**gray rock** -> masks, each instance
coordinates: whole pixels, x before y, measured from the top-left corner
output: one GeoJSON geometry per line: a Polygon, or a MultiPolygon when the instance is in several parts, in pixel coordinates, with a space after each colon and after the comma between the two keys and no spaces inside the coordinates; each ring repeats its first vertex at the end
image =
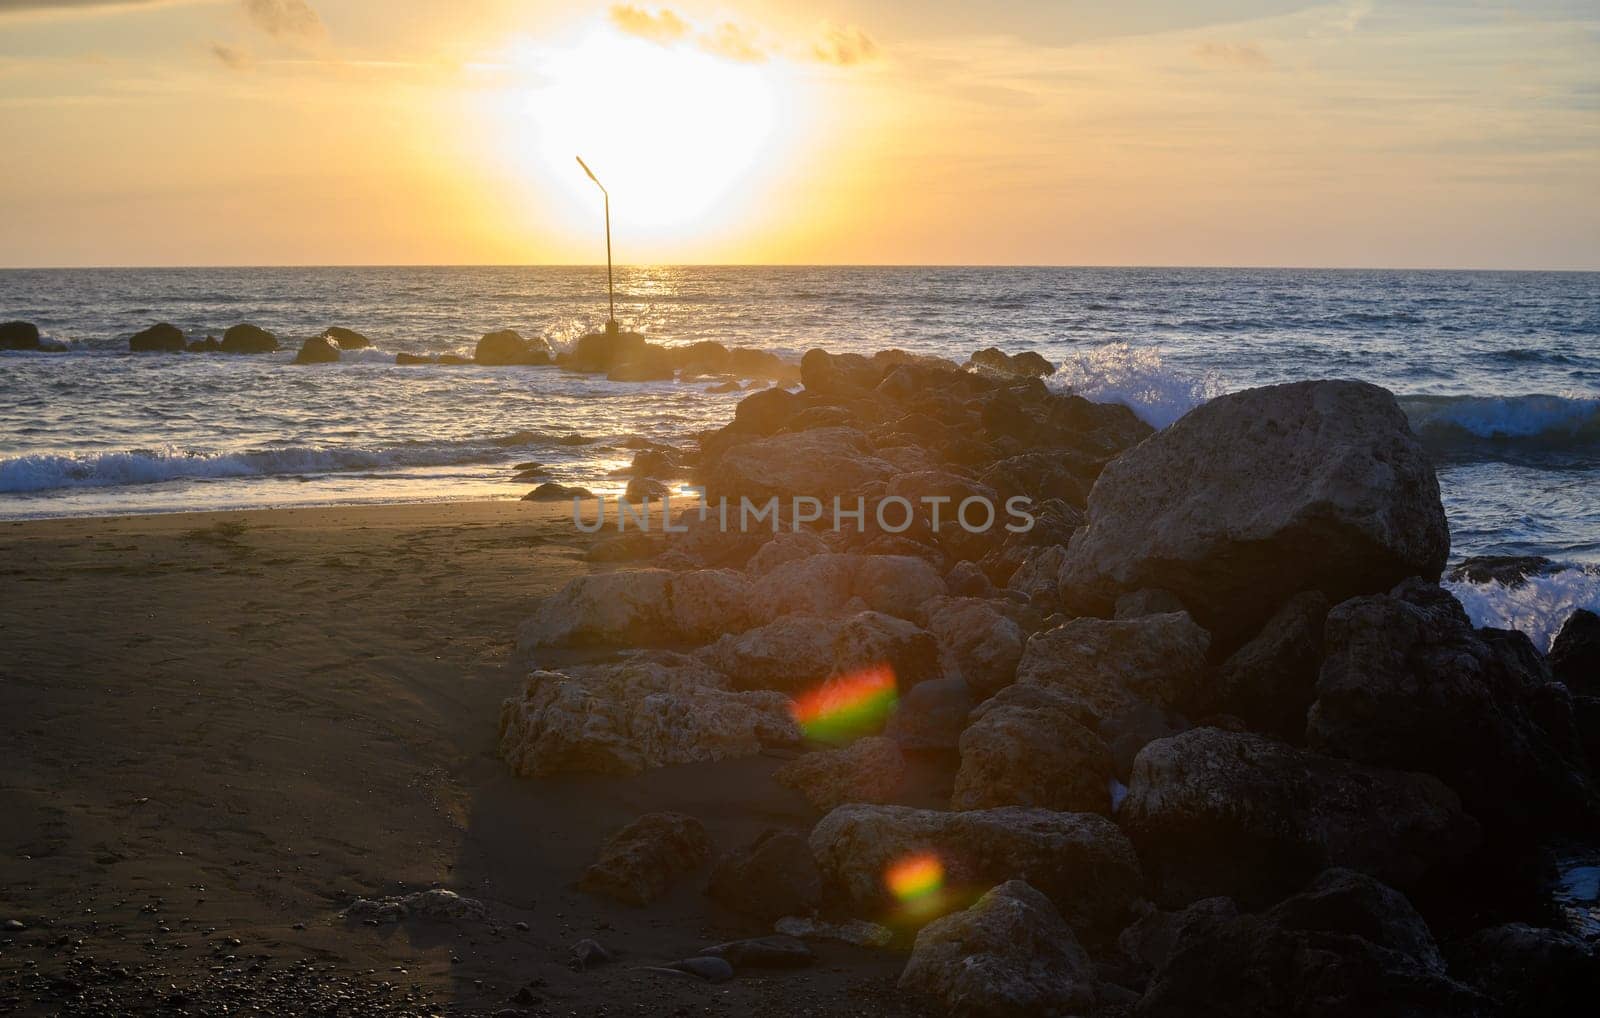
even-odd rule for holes
{"type": "Polygon", "coordinates": [[[918,683],[941,674],[937,644],[932,636],[912,623],[876,612],[863,611],[846,617],[788,616],[738,635],[725,636],[698,653],[700,657],[742,689],[772,689],[794,694],[815,687],[825,679],[887,665],[893,672],[900,691],[908,690],[918,683]]]}
{"type": "Polygon", "coordinates": [[[780,784],[798,791],[818,811],[826,812],[841,804],[854,802],[881,803],[893,801],[903,786],[906,766],[899,744],[892,739],[880,736],[870,736],[858,739],[846,747],[812,752],[797,758],[777,770],[773,776],[780,784]]]}
{"type": "Polygon", "coordinates": [[[1148,911],[1119,934],[1118,945],[1124,955],[1139,965],[1142,970],[1155,971],[1164,967],[1173,954],[1191,939],[1207,934],[1222,924],[1237,917],[1239,913],[1236,903],[1226,896],[1200,899],[1181,911],[1162,911],[1147,905],[1148,911]]]}
{"type": "Polygon", "coordinates": [[[1312,753],[1256,735],[1200,727],[1147,745],[1136,758],[1128,795],[1118,814],[1119,824],[1138,849],[1158,902],[1175,908],[1204,897],[1228,895],[1247,907],[1267,903],[1299,886],[1322,869],[1339,865],[1361,870],[1402,888],[1414,885],[1438,866],[1460,862],[1478,845],[1479,826],[1462,812],[1458,796],[1429,775],[1379,769],[1312,753]]]}
{"type": "Polygon", "coordinates": [[[596,862],[586,869],[579,882],[580,889],[634,905],[645,905],[658,898],[680,877],[704,863],[710,855],[711,843],[700,820],[682,814],[663,812],[644,815],[613,834],[604,845],[596,862]]]}
{"type": "Polygon", "coordinates": [[[1226,647],[1258,630],[1291,595],[1316,588],[1333,602],[1386,589],[1412,575],[1437,580],[1448,556],[1449,536],[1434,469],[1391,393],[1374,385],[1351,381],[1312,381],[1270,386],[1217,397],[1106,465],[1089,497],[1088,524],[1074,535],[1060,577],[1062,595],[1074,612],[1108,615],[1118,595],[1146,587],[1169,589],[1226,647]]]}
{"type": "Polygon", "coordinates": [[[749,624],[752,607],[747,578],[734,570],[701,570],[677,572],[661,569],[645,569],[580,576],[568,582],[560,591],[540,603],[535,612],[519,629],[518,646],[525,653],[539,648],[603,645],[641,646],[653,643],[704,642],[727,632],[740,632],[749,624]]]}
{"type": "Polygon", "coordinates": [[[955,779],[951,808],[959,811],[1005,806],[1025,806],[1072,812],[1110,813],[1111,753],[1099,736],[1078,722],[1066,697],[1046,687],[1010,686],[978,707],[960,739],[961,765],[955,779]]]}
{"type": "Polygon", "coordinates": [[[1456,971],[1495,1002],[1496,1014],[1505,1018],[1575,1018],[1592,1015],[1600,996],[1600,954],[1595,945],[1571,934],[1517,922],[1478,931],[1455,952],[1456,971]]]}
{"type": "Polygon", "coordinates": [[[474,359],[477,364],[489,366],[528,365],[542,365],[552,363],[553,357],[549,344],[541,337],[525,338],[514,330],[509,329],[489,333],[480,338],[475,348],[474,359]]]}
{"type": "Polygon", "coordinates": [[[892,863],[919,853],[935,853],[943,866],[945,884],[952,887],[984,886],[1015,878],[1025,879],[1048,896],[1080,934],[1095,930],[1110,934],[1121,928],[1144,885],[1138,860],[1129,841],[1109,820],[1099,815],[1023,808],[1008,808],[955,812],[920,810],[902,806],[852,804],[838,807],[819,822],[808,840],[826,885],[836,888],[852,905],[869,912],[889,904],[883,877],[892,863]]]}
{"type": "Polygon", "coordinates": [[[279,342],[273,333],[251,324],[237,324],[226,330],[219,347],[219,352],[237,354],[255,354],[273,352],[279,349],[279,342]]]}
{"type": "Polygon", "coordinates": [[[1205,697],[1204,683],[1209,635],[1182,612],[1118,620],[1079,618],[1034,636],[1027,643],[1017,671],[1017,682],[1051,687],[1067,695],[1082,718],[1100,720],[1144,704],[1181,711],[1205,697]]]}
{"type": "Polygon", "coordinates": [[[341,349],[338,343],[325,337],[320,336],[310,338],[304,341],[294,360],[295,364],[337,363],[341,358],[341,349]]]}
{"type": "Polygon", "coordinates": [[[685,959],[669,963],[663,967],[698,977],[705,981],[715,983],[726,982],[734,977],[734,967],[727,959],[711,956],[703,956],[685,959]]]}
{"type": "Polygon", "coordinates": [[[914,686],[900,698],[883,732],[906,750],[956,750],[974,704],[973,696],[964,679],[957,677],[929,679],[914,686]]]}
{"type": "Polygon", "coordinates": [[[568,486],[553,482],[546,482],[539,485],[522,498],[523,501],[546,502],[555,502],[570,501],[574,499],[590,499],[595,496],[588,489],[578,486],[568,486]]]}
{"type": "Polygon", "coordinates": [[[1115,619],[1129,619],[1149,615],[1182,612],[1186,610],[1182,602],[1169,591],[1147,588],[1122,594],[1116,599],[1114,613],[1115,619]]]}
{"type": "Polygon", "coordinates": [[[980,699],[994,694],[1014,680],[1026,638],[1020,627],[987,600],[976,598],[939,598],[926,604],[927,628],[959,670],[967,685],[980,699]]]}
{"type": "Polygon", "coordinates": [[[992,889],[967,910],[934,920],[919,931],[914,948],[897,985],[901,991],[936,998],[951,1015],[971,1016],[1060,1015],[1079,1013],[1095,1004],[1095,970],[1071,929],[1048,898],[1021,880],[1012,880],[992,889]]]}
{"type": "Polygon", "coordinates": [[[809,947],[799,938],[777,934],[728,942],[703,949],[701,955],[725,959],[736,970],[755,968],[793,968],[809,966],[815,962],[815,956],[809,947]]]}
{"type": "Polygon", "coordinates": [[[41,348],[40,333],[35,323],[20,321],[0,323],[0,350],[35,350],[41,348]]]}
{"type": "Polygon", "coordinates": [[[732,512],[737,513],[741,495],[759,502],[776,495],[782,503],[797,495],[821,498],[825,492],[842,496],[859,491],[873,481],[886,481],[895,474],[895,466],[873,455],[870,441],[858,430],[840,427],[826,427],[756,439],[733,446],[707,467],[705,479],[709,498],[729,497],[732,512]]]}
{"type": "Polygon", "coordinates": [[[586,938],[577,942],[574,946],[572,952],[573,966],[580,970],[584,970],[608,963],[612,960],[612,956],[608,950],[595,940],[586,938]]]}
{"type": "Polygon", "coordinates": [[[410,919],[438,922],[459,921],[481,922],[487,918],[487,908],[482,902],[443,888],[434,888],[406,895],[373,899],[358,898],[347,909],[346,916],[352,920],[382,924],[395,923],[410,919]]]}
{"type": "Polygon", "coordinates": [[[166,322],[159,322],[133,335],[129,341],[130,352],[185,352],[187,346],[182,330],[166,322]]]}
{"type": "Polygon", "coordinates": [[[707,895],[726,908],[770,922],[785,915],[806,914],[815,909],[821,897],[821,878],[804,836],[793,831],[768,828],[750,844],[731,851],[718,860],[708,881],[707,895]]]}
{"type": "Polygon", "coordinates": [[[769,619],[797,613],[824,614],[838,613],[857,600],[870,609],[903,618],[915,618],[926,601],[945,593],[945,582],[936,569],[923,559],[904,555],[877,555],[825,552],[776,564],[752,580],[751,596],[769,619]]]}
{"type": "Polygon", "coordinates": [[[886,947],[893,941],[893,932],[885,926],[859,919],[850,919],[835,923],[825,921],[810,917],[789,916],[779,919],[775,925],[776,933],[801,939],[822,940],[833,940],[865,947],[886,947]]]}
{"type": "Polygon", "coordinates": [[[1575,695],[1600,695],[1600,615],[1585,609],[1577,609],[1566,620],[1550,648],[1549,663],[1554,678],[1567,685],[1575,695]]]}
{"type": "Polygon", "coordinates": [[[351,329],[337,326],[330,326],[321,334],[321,338],[327,339],[337,343],[342,351],[370,348],[372,344],[369,338],[362,334],[351,329]]]}
{"type": "Polygon", "coordinates": [[[1329,606],[1325,597],[1318,591],[1306,591],[1290,599],[1254,637],[1232,654],[1217,672],[1218,708],[1246,721],[1255,730],[1267,732],[1296,743],[1303,741],[1307,712],[1316,698],[1316,683],[1322,660],[1322,633],[1329,606]]]}

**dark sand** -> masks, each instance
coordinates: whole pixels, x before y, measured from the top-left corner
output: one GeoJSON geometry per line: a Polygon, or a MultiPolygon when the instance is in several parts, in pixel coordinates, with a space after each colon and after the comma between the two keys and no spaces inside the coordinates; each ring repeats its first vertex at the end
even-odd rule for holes
{"type": "Polygon", "coordinates": [[[538,600],[587,567],[566,505],[502,502],[202,514],[0,524],[0,754],[0,920],[21,920],[26,930],[0,933],[0,1013],[222,1013],[304,1013],[344,993],[342,1014],[487,1013],[578,1015],[917,1014],[892,991],[904,956],[843,945],[817,945],[818,965],[715,985],[640,970],[720,941],[769,931],[711,906],[696,874],[656,905],[638,910],[576,892],[573,885],[608,833],[644,812],[673,808],[702,818],[720,850],[746,842],[768,824],[807,828],[815,819],[801,799],[770,780],[776,757],[672,768],[636,776],[516,780],[494,756],[498,703],[523,681],[512,654],[515,628],[538,600]],[[363,926],[338,917],[354,898],[403,893],[439,884],[486,901],[494,921],[363,926]],[[580,973],[567,965],[573,943],[592,936],[619,955],[615,964],[580,973]],[[307,960],[316,964],[322,988],[308,992],[307,960]]]}

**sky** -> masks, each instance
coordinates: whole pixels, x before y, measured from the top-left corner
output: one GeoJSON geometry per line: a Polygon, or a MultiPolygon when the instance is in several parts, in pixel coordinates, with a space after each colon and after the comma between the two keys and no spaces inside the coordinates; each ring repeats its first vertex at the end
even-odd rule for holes
{"type": "Polygon", "coordinates": [[[1068,264],[1600,269],[1600,5],[1591,0],[1530,0],[1520,3],[1243,0],[1100,3],[1074,0],[682,0],[637,4],[476,0],[0,0],[1,266],[596,263],[604,260],[604,198],[573,158],[581,154],[608,191],[618,263],[1068,264]]]}

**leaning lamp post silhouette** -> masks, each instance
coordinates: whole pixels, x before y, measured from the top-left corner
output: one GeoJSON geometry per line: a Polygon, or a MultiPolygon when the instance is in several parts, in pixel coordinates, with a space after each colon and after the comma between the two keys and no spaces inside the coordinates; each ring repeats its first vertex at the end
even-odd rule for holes
{"type": "Polygon", "coordinates": [[[610,230],[609,221],[609,193],[581,157],[576,157],[579,165],[602,192],[604,198],[607,262],[609,314],[606,331],[615,334],[619,328],[615,319],[614,292],[610,230]]]}

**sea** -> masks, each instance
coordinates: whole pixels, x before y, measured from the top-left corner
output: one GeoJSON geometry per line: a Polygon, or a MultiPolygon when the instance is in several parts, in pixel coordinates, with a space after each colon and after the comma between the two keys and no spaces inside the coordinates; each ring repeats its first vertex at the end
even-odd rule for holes
{"type": "MultiPolygon", "coordinates": [[[[50,351],[0,353],[0,519],[521,497],[530,485],[512,481],[515,463],[539,461],[555,480],[613,494],[625,483],[611,473],[630,462],[629,435],[673,443],[730,420],[739,393],[711,393],[709,381],[620,383],[546,367],[396,366],[396,352],[470,354],[479,335],[507,327],[562,347],[605,321],[606,270],[593,267],[344,267],[0,270],[0,319],[36,322],[50,351]],[[157,321],[171,321],[195,340],[247,321],[275,332],[285,350],[264,356],[128,354],[128,336],[157,321]],[[358,330],[375,343],[333,365],[292,365],[299,342],[333,324],[358,330]]],[[[1393,390],[1437,467],[1457,559],[1488,554],[1546,555],[1561,567],[1518,588],[1463,582],[1452,585],[1477,622],[1523,629],[1545,646],[1573,607],[1600,609],[1600,273],[1155,268],[753,267],[622,267],[616,274],[618,320],[658,342],[762,347],[794,360],[811,347],[868,353],[890,347],[962,360],[981,347],[1039,351],[1060,367],[1050,383],[1099,401],[1124,403],[1157,428],[1221,392],[1308,378],[1362,378],[1393,390]]]]}

